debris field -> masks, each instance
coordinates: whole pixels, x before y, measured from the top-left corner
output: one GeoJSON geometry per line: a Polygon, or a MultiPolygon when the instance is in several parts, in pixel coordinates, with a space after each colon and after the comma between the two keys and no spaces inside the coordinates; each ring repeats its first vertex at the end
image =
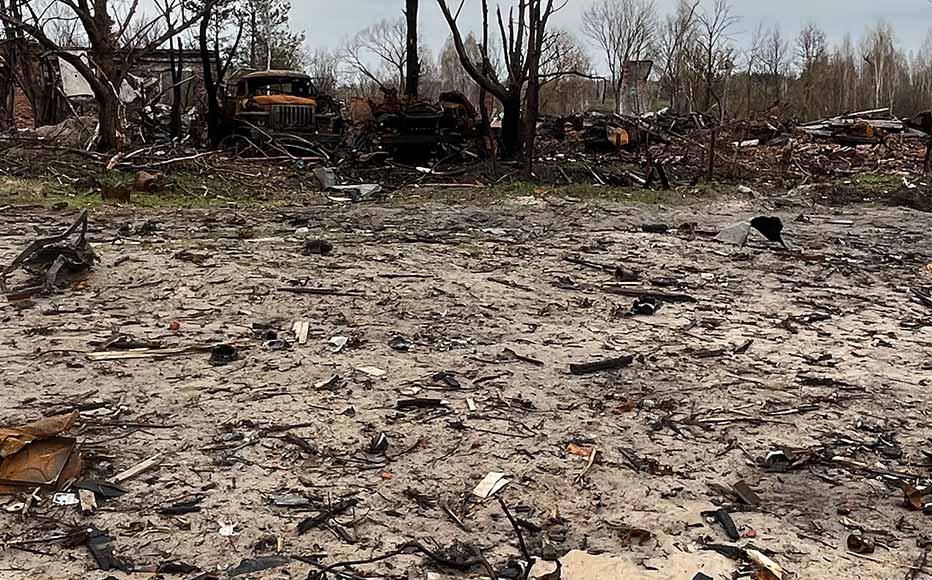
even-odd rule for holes
{"type": "MultiPolygon", "coordinates": [[[[524,198],[487,205],[327,205],[261,210],[91,210],[86,235],[97,264],[54,294],[38,291],[0,303],[0,442],[16,442],[25,424],[65,415],[44,437],[68,436],[80,461],[80,475],[0,496],[0,576],[3,580],[114,578],[527,578],[521,562],[539,560],[529,577],[553,578],[540,570],[561,560],[564,579],[823,578],[917,580],[932,572],[929,488],[932,471],[932,298],[932,251],[928,213],[870,206],[814,207],[788,199],[778,208],[740,199],[671,209],[599,201],[524,198]],[[759,215],[783,218],[783,245],[746,230],[744,246],[714,240],[720,231],[759,215]]],[[[0,208],[0,264],[10,264],[31,242],[63,233],[81,216],[75,209],[0,208]]],[[[33,443],[34,432],[2,456],[8,464],[33,443]]]]}

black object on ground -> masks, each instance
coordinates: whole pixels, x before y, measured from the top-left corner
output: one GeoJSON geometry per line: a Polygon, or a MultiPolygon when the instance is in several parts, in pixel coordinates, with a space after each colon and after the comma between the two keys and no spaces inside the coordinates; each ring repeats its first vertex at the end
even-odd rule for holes
{"type": "Polygon", "coordinates": [[[751,226],[763,235],[769,241],[781,244],[785,248],[789,249],[783,237],[784,224],[781,219],[777,217],[761,216],[751,220],[751,226]]]}
{"type": "Polygon", "coordinates": [[[609,370],[614,370],[623,368],[632,365],[635,357],[631,355],[627,355],[619,358],[609,359],[590,363],[570,364],[570,372],[575,375],[582,375],[609,370]]]}
{"type": "Polygon", "coordinates": [[[214,366],[222,366],[227,365],[239,359],[239,354],[237,349],[230,345],[217,345],[211,351],[210,364],[214,366]]]}
{"type": "Polygon", "coordinates": [[[309,239],[304,242],[303,253],[305,256],[320,255],[330,255],[334,249],[333,244],[325,240],[315,239],[309,239]]]}

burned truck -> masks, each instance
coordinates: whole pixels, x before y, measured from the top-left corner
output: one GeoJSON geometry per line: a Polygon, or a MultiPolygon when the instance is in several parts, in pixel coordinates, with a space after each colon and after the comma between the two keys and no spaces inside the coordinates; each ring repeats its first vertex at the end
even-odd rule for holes
{"type": "Polygon", "coordinates": [[[354,99],[348,119],[343,116],[343,106],[331,96],[321,94],[310,76],[296,71],[270,70],[245,74],[236,80],[226,102],[227,144],[263,151],[275,150],[293,154],[314,154],[320,151],[318,145],[335,150],[342,144],[347,149],[385,151],[397,158],[420,159],[438,155],[448,156],[451,150],[461,149],[478,136],[478,112],[465,96],[459,93],[443,93],[438,103],[400,99],[396,90],[385,90],[385,99],[354,99]]]}
{"type": "Polygon", "coordinates": [[[380,148],[390,152],[397,158],[413,160],[439,155],[445,156],[450,154],[450,150],[462,149],[467,143],[478,138],[478,112],[466,96],[458,92],[442,93],[438,102],[400,100],[395,91],[385,91],[385,99],[379,103],[369,99],[370,114],[377,131],[376,143],[380,148]]]}
{"type": "Polygon", "coordinates": [[[344,128],[340,105],[332,97],[320,94],[311,77],[301,72],[268,70],[246,74],[236,81],[234,94],[228,95],[226,111],[227,121],[234,134],[261,141],[265,139],[284,135],[300,137],[313,141],[323,143],[340,141],[344,128]]]}

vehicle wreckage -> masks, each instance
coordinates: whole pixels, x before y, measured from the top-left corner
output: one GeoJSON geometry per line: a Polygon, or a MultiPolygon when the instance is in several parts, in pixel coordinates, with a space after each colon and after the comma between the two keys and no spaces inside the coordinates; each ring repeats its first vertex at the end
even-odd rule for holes
{"type": "Polygon", "coordinates": [[[394,91],[386,91],[383,99],[357,99],[347,113],[344,105],[329,95],[322,94],[310,76],[302,72],[285,70],[270,70],[248,73],[235,80],[225,103],[225,121],[229,132],[227,143],[243,141],[256,148],[274,142],[277,148],[305,150],[318,145],[331,150],[342,146],[357,150],[382,150],[398,156],[423,157],[435,154],[440,146],[461,145],[478,137],[478,112],[465,96],[456,92],[443,93],[437,103],[401,100],[394,91]]]}
{"type": "Polygon", "coordinates": [[[331,97],[320,93],[310,76],[300,72],[270,70],[245,74],[236,81],[234,93],[227,96],[225,107],[225,118],[233,136],[247,137],[255,142],[271,137],[295,136],[326,144],[339,142],[344,132],[345,127],[340,104],[331,97]]]}

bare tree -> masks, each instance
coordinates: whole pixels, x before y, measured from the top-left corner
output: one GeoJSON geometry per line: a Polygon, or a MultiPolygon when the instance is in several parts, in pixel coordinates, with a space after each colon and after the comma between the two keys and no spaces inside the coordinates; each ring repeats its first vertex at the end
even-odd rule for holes
{"type": "Polygon", "coordinates": [[[658,54],[660,58],[661,83],[671,107],[676,111],[683,110],[681,99],[685,82],[684,78],[687,68],[687,57],[690,47],[695,44],[696,26],[696,11],[699,5],[699,0],[681,0],[675,12],[667,17],[658,40],[658,54]]]}
{"type": "Polygon", "coordinates": [[[376,83],[384,90],[393,87],[404,93],[407,81],[406,68],[408,61],[407,47],[408,43],[406,22],[403,17],[393,21],[383,20],[357,33],[344,47],[344,58],[348,66],[358,73],[376,83]],[[373,62],[379,65],[386,74],[371,68],[373,62]],[[387,80],[386,75],[395,80],[387,80]]]}
{"type": "Polygon", "coordinates": [[[244,29],[244,23],[238,14],[233,0],[222,0],[215,2],[207,0],[201,11],[201,18],[198,29],[198,45],[200,53],[203,79],[206,94],[208,139],[212,147],[219,146],[224,134],[223,104],[221,90],[230,67],[239,48],[244,29]],[[235,36],[232,41],[225,35],[230,25],[235,27],[235,36]]]}
{"type": "MultiPolygon", "coordinates": [[[[127,76],[139,59],[195,25],[202,18],[199,13],[178,22],[169,30],[154,34],[162,17],[143,18],[138,2],[133,2],[121,16],[109,0],[94,0],[92,6],[89,0],[51,0],[62,5],[66,13],[71,14],[80,21],[88,43],[87,60],[75,52],[66,50],[47,35],[43,18],[35,0],[23,3],[24,12],[16,12],[5,6],[0,17],[7,25],[30,36],[46,49],[70,64],[90,86],[97,104],[99,125],[98,148],[105,151],[121,148],[125,113],[119,91],[127,76]],[[133,34],[127,34],[134,22],[141,23],[133,34]]],[[[180,8],[182,0],[172,0],[168,6],[172,11],[180,8]]]]}
{"type": "Polygon", "coordinates": [[[868,67],[873,95],[873,107],[881,107],[885,100],[889,106],[893,106],[892,95],[895,90],[896,77],[894,72],[895,60],[897,56],[893,31],[888,23],[881,21],[876,23],[874,27],[870,29],[862,44],[862,58],[868,67]]]}
{"type": "Polygon", "coordinates": [[[414,99],[418,97],[419,82],[421,73],[421,68],[419,59],[418,26],[418,20],[419,0],[406,0],[405,16],[406,20],[406,69],[405,92],[409,98],[414,99]]]}
{"type": "Polygon", "coordinates": [[[796,55],[801,67],[804,69],[811,67],[814,63],[824,57],[827,49],[825,32],[814,23],[808,23],[800,32],[797,38],[796,51],[796,55]]]}
{"type": "Polygon", "coordinates": [[[245,28],[244,41],[248,49],[239,63],[250,68],[263,70],[274,69],[295,69],[300,68],[304,56],[303,49],[305,38],[303,33],[292,31],[290,21],[291,5],[290,0],[240,0],[240,9],[245,28]]]}
{"type": "Polygon", "coordinates": [[[616,112],[623,112],[622,91],[628,80],[625,75],[630,61],[645,59],[651,55],[656,31],[656,13],[653,0],[597,0],[583,12],[583,32],[603,52],[612,86],[616,112]]]}
{"type": "Polygon", "coordinates": [[[497,13],[504,57],[505,79],[492,67],[490,59],[490,18],[488,0],[482,0],[481,4],[483,28],[482,41],[480,45],[481,62],[476,62],[469,52],[458,24],[459,10],[454,14],[445,0],[436,0],[450,29],[453,42],[463,68],[480,88],[482,96],[483,125],[487,127],[488,117],[484,101],[484,91],[490,94],[501,103],[503,108],[502,139],[505,157],[516,158],[522,150],[522,99],[528,76],[528,65],[525,44],[528,32],[527,19],[527,5],[530,0],[519,0],[518,10],[510,9],[507,29],[500,7],[497,13]]]}
{"type": "Polygon", "coordinates": [[[720,118],[724,119],[725,111],[718,86],[720,80],[726,79],[733,66],[731,42],[733,29],[740,20],[733,13],[732,8],[727,0],[715,0],[712,7],[698,16],[699,33],[696,40],[696,46],[701,60],[702,72],[705,88],[705,107],[707,111],[718,105],[720,118]]]}
{"type": "MultiPolygon", "coordinates": [[[[490,105],[487,91],[473,80],[462,64],[453,39],[449,37],[438,57],[438,64],[441,84],[444,90],[454,90],[460,92],[476,103],[482,116],[483,121],[479,128],[488,132],[489,109],[490,105]]],[[[474,63],[484,63],[482,44],[473,32],[469,32],[464,40],[466,52],[474,63]]],[[[489,51],[490,61],[487,66],[499,75],[503,75],[500,53],[494,45],[489,51]]]]}
{"type": "Polygon", "coordinates": [[[745,55],[745,59],[747,114],[750,118],[753,110],[753,87],[754,89],[753,74],[757,69],[762,58],[763,54],[765,36],[763,24],[759,23],[751,37],[750,44],[745,55]]]}
{"type": "Polygon", "coordinates": [[[556,30],[549,34],[543,53],[541,65],[542,89],[542,108],[564,114],[583,111],[588,107],[586,91],[591,85],[594,78],[591,73],[592,64],[589,57],[574,35],[564,30],[556,30]]]}
{"type": "MultiPolygon", "coordinates": [[[[437,100],[443,91],[442,71],[438,61],[431,50],[427,47],[422,46],[419,48],[418,63],[419,70],[418,87],[418,94],[417,98],[426,101],[433,101],[437,100]]],[[[413,98],[409,95],[409,100],[413,98]]]]}
{"type": "MultiPolygon", "coordinates": [[[[2,21],[5,41],[0,49],[2,53],[6,107],[4,118],[12,127],[14,123],[16,87],[20,87],[31,106],[34,127],[60,122],[63,109],[61,95],[56,80],[58,75],[56,55],[48,53],[44,47],[36,45],[22,29],[12,25],[9,19],[2,21]]],[[[42,23],[50,39],[62,46],[74,47],[78,44],[80,35],[76,18],[64,12],[59,4],[50,4],[43,13],[42,23]]],[[[10,15],[13,20],[23,20],[23,5],[21,0],[0,0],[0,14],[10,15]]]]}
{"type": "Polygon", "coordinates": [[[524,169],[526,178],[530,180],[533,176],[533,170],[536,151],[537,125],[540,112],[540,96],[543,79],[541,72],[542,63],[545,57],[545,49],[549,36],[547,29],[549,20],[553,13],[565,6],[565,2],[558,7],[554,7],[554,0],[529,0],[527,4],[528,14],[528,51],[526,63],[528,80],[525,109],[525,160],[524,169]]]}
{"type": "Polygon", "coordinates": [[[338,86],[338,82],[339,68],[341,61],[339,53],[325,48],[319,48],[310,53],[309,52],[307,65],[308,73],[312,78],[316,84],[318,89],[321,94],[332,95],[336,93],[338,86]]]}
{"type": "MultiPolygon", "coordinates": [[[[454,90],[468,95],[476,85],[462,66],[452,38],[449,38],[445,44],[439,56],[439,62],[441,79],[445,89],[454,90]]],[[[473,33],[469,33],[465,39],[465,45],[470,58],[476,62],[481,62],[482,56],[478,41],[473,33]]]]}
{"type": "Polygon", "coordinates": [[[858,107],[857,103],[858,97],[857,92],[859,72],[853,41],[850,34],[846,34],[840,43],[834,47],[830,56],[827,75],[829,80],[826,84],[831,101],[831,110],[842,111],[850,111],[858,107]]]}
{"type": "Polygon", "coordinates": [[[826,53],[827,49],[825,33],[814,23],[810,23],[801,30],[797,38],[796,47],[796,54],[800,69],[800,79],[802,83],[802,96],[801,109],[804,116],[812,116],[813,109],[812,96],[814,88],[819,81],[826,62],[826,53]]]}
{"type": "MultiPolygon", "coordinates": [[[[696,42],[703,70],[706,109],[711,110],[713,104],[718,108],[719,122],[724,122],[726,111],[718,86],[721,78],[724,85],[733,67],[733,58],[731,46],[731,32],[739,21],[727,0],[715,0],[712,7],[698,16],[699,31],[696,42]]],[[[708,153],[708,180],[714,179],[716,150],[717,128],[713,127],[710,133],[710,143],[708,153]]]]}
{"type": "Polygon", "coordinates": [[[925,38],[920,49],[915,56],[912,67],[915,81],[915,91],[924,98],[932,93],[932,30],[928,30],[926,34],[925,38]]]}
{"type": "MultiPolygon", "coordinates": [[[[182,125],[183,73],[184,67],[182,38],[179,36],[168,40],[169,70],[172,99],[170,115],[169,131],[172,138],[181,139],[182,125]]],[[[176,15],[176,11],[171,4],[172,0],[156,0],[155,4],[165,21],[165,31],[174,32],[177,17],[184,21],[185,9],[184,5],[177,7],[181,15],[176,15]]]]}
{"type": "Polygon", "coordinates": [[[783,87],[785,75],[787,71],[789,46],[787,42],[783,37],[780,25],[774,25],[765,37],[761,61],[766,75],[770,81],[773,92],[772,96],[777,103],[783,99],[783,87]]]}

